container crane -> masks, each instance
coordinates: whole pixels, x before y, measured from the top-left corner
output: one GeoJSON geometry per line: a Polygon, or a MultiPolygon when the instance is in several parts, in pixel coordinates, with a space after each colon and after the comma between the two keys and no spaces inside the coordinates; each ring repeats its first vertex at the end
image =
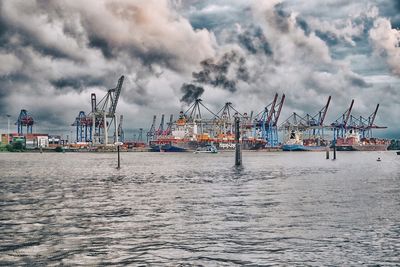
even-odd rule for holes
{"type": "MultiPolygon", "coordinates": [[[[103,144],[108,146],[108,131],[110,126],[114,121],[115,132],[117,132],[118,126],[118,120],[116,114],[116,110],[124,80],[123,74],[119,79],[115,88],[109,89],[106,95],[96,104],[96,95],[94,94],[91,95],[92,111],[92,120],[93,126],[92,126],[95,130],[95,137],[100,138],[101,129],[103,129],[103,144]],[[110,122],[106,121],[111,118],[110,122]]],[[[118,140],[118,136],[116,136],[116,143],[118,140]]]]}
{"type": "Polygon", "coordinates": [[[143,128],[141,128],[139,129],[138,142],[143,142],[143,128]]]}
{"type": "Polygon", "coordinates": [[[274,96],[273,101],[269,104],[261,111],[255,116],[254,123],[254,136],[256,136],[259,130],[261,134],[261,138],[265,140],[269,146],[274,147],[278,145],[278,130],[277,125],[285,98],[285,95],[283,94],[278,104],[278,100],[279,96],[277,92],[274,96]]]}
{"type": "Polygon", "coordinates": [[[328,142],[324,138],[324,122],[331,100],[331,96],[329,96],[327,101],[325,105],[314,115],[310,115],[308,112],[306,115],[302,116],[294,112],[292,115],[281,124],[280,128],[284,130],[287,137],[292,136],[297,132],[299,132],[307,134],[307,138],[304,138],[303,141],[307,141],[315,142],[318,146],[322,144],[326,144],[328,142]]]}
{"type": "Polygon", "coordinates": [[[334,141],[339,137],[344,137],[347,131],[348,125],[348,124],[352,110],[354,103],[354,98],[351,102],[350,106],[339,118],[334,121],[331,125],[333,127],[334,137],[334,141]]]}
{"type": "Polygon", "coordinates": [[[222,108],[216,113],[213,119],[215,122],[219,127],[219,132],[223,134],[233,134],[234,117],[237,116],[244,118],[244,115],[242,114],[234,108],[231,102],[226,102],[222,108]]]}
{"type": "Polygon", "coordinates": [[[17,125],[17,130],[19,135],[23,135],[23,127],[26,127],[26,133],[28,134],[32,134],[32,129],[34,124],[34,120],[32,116],[29,114],[27,110],[23,109],[20,112],[19,116],[15,125],[17,125]]]}
{"type": "Polygon", "coordinates": [[[373,113],[372,113],[366,118],[362,116],[358,118],[352,115],[351,115],[349,123],[349,126],[354,129],[360,131],[360,134],[362,138],[371,138],[372,136],[372,129],[384,129],[388,127],[382,126],[378,126],[374,124],[378,110],[380,105],[378,103],[377,105],[373,113]]]}
{"type": "Polygon", "coordinates": [[[167,122],[167,127],[163,133],[163,135],[165,135],[166,136],[171,134],[172,133],[173,119],[173,114],[171,114],[170,117],[170,119],[168,123],[167,122]]]}
{"type": "Polygon", "coordinates": [[[285,94],[283,94],[279,103],[278,104],[278,108],[276,114],[274,115],[273,122],[273,126],[276,127],[278,123],[278,122],[282,109],[285,99],[285,94]]]}
{"type": "Polygon", "coordinates": [[[154,115],[153,118],[152,124],[149,131],[148,131],[146,135],[147,135],[147,143],[150,143],[148,142],[154,140],[154,138],[156,135],[155,125],[156,121],[156,115],[154,115]]]}
{"type": "Polygon", "coordinates": [[[219,118],[219,116],[213,112],[207,107],[203,104],[201,99],[196,99],[192,105],[184,112],[181,112],[178,120],[179,124],[191,124],[193,127],[193,131],[197,134],[198,124],[200,127],[200,134],[203,134],[204,127],[206,127],[210,125],[213,125],[214,120],[212,119],[206,119],[202,118],[202,114],[201,109],[203,108],[216,118],[219,118]]]}
{"type": "Polygon", "coordinates": [[[76,126],[76,142],[90,142],[92,139],[92,120],[90,116],[86,116],[85,112],[84,111],[80,111],[74,122],[71,126],[76,126]]]}
{"type": "Polygon", "coordinates": [[[308,133],[309,137],[314,136],[318,136],[324,138],[324,126],[323,124],[331,101],[331,96],[329,96],[327,102],[323,108],[314,115],[311,115],[307,113],[305,117],[303,118],[307,121],[306,123],[308,126],[308,133]]]}
{"type": "Polygon", "coordinates": [[[164,120],[165,116],[166,115],[162,114],[160,124],[157,130],[156,131],[156,136],[159,136],[163,134],[164,130],[164,120]]]}

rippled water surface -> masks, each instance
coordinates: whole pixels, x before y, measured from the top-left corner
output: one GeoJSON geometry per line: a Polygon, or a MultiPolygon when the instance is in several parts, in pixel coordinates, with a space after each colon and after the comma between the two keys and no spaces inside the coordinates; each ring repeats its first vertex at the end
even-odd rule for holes
{"type": "Polygon", "coordinates": [[[396,265],[400,263],[400,157],[393,152],[339,152],[337,161],[325,160],[325,153],[278,153],[251,152],[243,154],[244,169],[233,168],[233,153],[208,154],[122,153],[122,169],[116,171],[116,154],[84,153],[36,154],[0,153],[0,265],[106,265],[189,266],[193,265],[214,266],[301,265],[360,265],[365,264],[396,265]],[[375,160],[381,156],[381,163],[375,160]]]}

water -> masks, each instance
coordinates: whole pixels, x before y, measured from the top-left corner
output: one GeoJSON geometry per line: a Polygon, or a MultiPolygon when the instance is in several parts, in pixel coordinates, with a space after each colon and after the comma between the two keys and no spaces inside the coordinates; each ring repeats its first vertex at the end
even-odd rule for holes
{"type": "Polygon", "coordinates": [[[338,152],[338,161],[325,160],[325,152],[305,153],[276,153],[251,152],[243,154],[244,169],[234,169],[234,153],[206,154],[122,153],[122,169],[116,170],[116,155],[83,153],[37,154],[0,153],[0,265],[105,265],[190,266],[194,265],[213,266],[303,265],[398,265],[400,260],[400,157],[393,152],[338,152]],[[379,156],[383,161],[377,162],[379,156]]]}

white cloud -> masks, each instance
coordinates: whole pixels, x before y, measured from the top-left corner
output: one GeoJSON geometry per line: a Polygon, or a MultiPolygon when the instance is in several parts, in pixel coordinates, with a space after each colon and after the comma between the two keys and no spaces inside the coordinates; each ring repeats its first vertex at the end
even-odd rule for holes
{"type": "Polygon", "coordinates": [[[392,29],[391,24],[389,20],[385,18],[379,18],[375,20],[373,28],[369,32],[369,36],[375,48],[375,52],[379,55],[383,56],[387,61],[392,70],[395,74],[400,76],[400,30],[392,29]]]}
{"type": "Polygon", "coordinates": [[[0,52],[0,63],[1,61],[0,68],[0,76],[4,76],[9,75],[15,73],[20,70],[22,66],[22,62],[14,54],[4,53],[0,52]]]}

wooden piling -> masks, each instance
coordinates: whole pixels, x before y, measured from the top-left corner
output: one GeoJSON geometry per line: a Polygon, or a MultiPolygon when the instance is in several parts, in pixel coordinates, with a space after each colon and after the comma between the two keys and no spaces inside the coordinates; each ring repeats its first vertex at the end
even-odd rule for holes
{"type": "Polygon", "coordinates": [[[241,166],[242,164],[242,159],[240,143],[239,141],[240,137],[240,121],[239,117],[236,116],[235,119],[235,166],[241,166]]]}

